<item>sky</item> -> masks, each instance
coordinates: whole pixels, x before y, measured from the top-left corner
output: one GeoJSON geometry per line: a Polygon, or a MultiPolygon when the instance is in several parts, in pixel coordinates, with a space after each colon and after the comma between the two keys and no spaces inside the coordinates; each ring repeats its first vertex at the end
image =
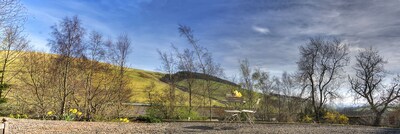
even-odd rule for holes
{"type": "Polygon", "coordinates": [[[349,44],[351,60],[350,65],[347,69],[351,73],[351,67],[354,63],[354,55],[363,48],[375,47],[388,62],[385,68],[392,74],[400,73],[400,19],[400,1],[396,0],[377,1],[369,0],[317,0],[313,1],[305,0],[281,0],[277,1],[259,0],[62,0],[21,0],[27,10],[28,18],[24,28],[35,50],[49,51],[47,44],[51,31],[50,26],[59,23],[63,17],[77,15],[82,21],[83,25],[88,32],[95,30],[110,38],[114,39],[122,33],[127,33],[132,40],[133,50],[129,56],[128,63],[130,67],[147,70],[157,71],[160,65],[159,55],[156,50],[168,51],[172,43],[180,49],[191,47],[178,32],[178,24],[190,26],[194,31],[194,35],[199,40],[199,44],[205,47],[212,53],[215,60],[224,68],[226,77],[238,76],[240,59],[248,58],[252,67],[260,68],[278,76],[284,71],[293,72],[297,70],[296,62],[299,58],[299,46],[306,44],[310,37],[334,37],[342,39],[345,43],[349,44]]]}

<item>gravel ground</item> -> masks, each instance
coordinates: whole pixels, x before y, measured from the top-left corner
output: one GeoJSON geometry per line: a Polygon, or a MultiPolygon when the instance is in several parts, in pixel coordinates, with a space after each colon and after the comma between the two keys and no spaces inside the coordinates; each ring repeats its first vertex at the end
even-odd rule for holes
{"type": "Polygon", "coordinates": [[[8,133],[24,133],[28,134],[51,133],[122,133],[194,133],[251,133],[283,133],[292,134],[305,133],[310,134],[333,133],[343,134],[346,133],[358,133],[362,134],[379,133],[400,133],[400,129],[379,127],[378,127],[343,125],[330,125],[322,124],[324,125],[312,124],[255,124],[253,129],[249,124],[233,124],[211,123],[187,122],[163,123],[152,124],[142,123],[128,123],[106,122],[78,122],[33,120],[29,119],[8,119],[8,133]]]}

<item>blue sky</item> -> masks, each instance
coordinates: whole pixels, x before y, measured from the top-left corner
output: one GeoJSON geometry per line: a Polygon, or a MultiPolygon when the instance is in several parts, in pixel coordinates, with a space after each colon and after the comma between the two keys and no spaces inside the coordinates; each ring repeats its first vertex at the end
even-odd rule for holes
{"type": "Polygon", "coordinates": [[[297,68],[296,63],[298,59],[298,47],[305,44],[308,38],[318,36],[338,37],[349,43],[352,57],[361,48],[372,46],[377,48],[388,61],[386,68],[393,73],[400,73],[400,55],[397,51],[400,47],[400,1],[368,1],[362,0],[348,1],[344,0],[326,1],[312,1],[304,0],[300,1],[284,0],[276,1],[256,0],[143,0],[30,0],[21,0],[27,9],[28,19],[25,32],[29,35],[31,42],[35,49],[48,51],[47,43],[51,26],[57,23],[66,16],[78,15],[87,31],[95,30],[101,32],[105,37],[114,38],[124,32],[130,35],[133,45],[133,51],[128,62],[131,67],[148,70],[155,70],[161,65],[156,50],[168,50],[172,42],[180,49],[190,47],[178,33],[178,23],[193,27],[195,36],[201,41],[199,43],[207,48],[212,52],[214,57],[223,67],[227,76],[235,76],[239,70],[238,60],[248,58],[252,66],[261,68],[275,75],[279,75],[284,71],[294,72],[297,68]]]}
{"type": "MultiPolygon", "coordinates": [[[[400,2],[396,0],[377,1],[373,0],[317,0],[313,1],[307,0],[281,0],[277,1],[259,0],[62,0],[21,0],[27,10],[28,18],[25,31],[28,35],[32,45],[38,50],[48,51],[47,42],[51,31],[50,27],[66,16],[78,15],[87,31],[95,30],[110,38],[115,38],[122,33],[127,33],[133,42],[133,50],[128,60],[130,67],[148,70],[156,70],[161,64],[156,50],[169,51],[171,42],[180,49],[190,47],[178,33],[178,24],[183,24],[191,27],[200,44],[212,52],[215,60],[223,66],[227,77],[238,76],[239,64],[240,59],[248,58],[252,66],[268,71],[273,75],[279,76],[283,71],[294,72],[298,69],[296,63],[299,53],[298,48],[306,43],[308,38],[319,36],[340,38],[350,46],[351,63],[346,69],[349,74],[353,72],[351,68],[354,60],[354,56],[360,49],[372,46],[378,49],[380,53],[388,62],[386,69],[392,74],[400,73],[400,19],[400,2]]],[[[351,102],[351,97],[345,96],[347,91],[343,90],[344,98],[343,102],[347,103],[351,102]]]]}

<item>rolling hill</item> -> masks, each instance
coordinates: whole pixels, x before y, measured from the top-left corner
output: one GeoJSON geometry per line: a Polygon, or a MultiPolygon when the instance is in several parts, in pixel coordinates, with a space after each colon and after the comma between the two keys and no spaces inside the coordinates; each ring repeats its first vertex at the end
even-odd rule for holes
{"type": "MultiPolygon", "coordinates": [[[[130,103],[149,103],[147,88],[152,84],[154,84],[154,89],[151,91],[154,93],[161,93],[165,92],[164,90],[168,89],[168,76],[162,73],[131,68],[126,68],[126,74],[128,81],[128,86],[132,91],[132,95],[130,99],[130,103]]],[[[193,88],[193,98],[199,100],[204,97],[203,91],[201,91],[202,87],[206,79],[210,79],[215,86],[218,87],[213,93],[212,97],[213,101],[212,104],[219,106],[224,105],[221,103],[224,99],[226,93],[230,92],[234,89],[238,89],[238,85],[234,83],[214,76],[210,76],[197,73],[187,72],[178,72],[172,76],[177,78],[177,86],[176,95],[180,97],[185,99],[189,98],[189,94],[187,88],[185,80],[187,79],[187,74],[192,74],[195,81],[193,88]]],[[[21,60],[15,60],[9,67],[12,69],[16,69],[24,64],[21,60]]],[[[11,79],[8,83],[12,85],[17,85],[21,82],[17,79],[11,79]]],[[[57,56],[58,55],[52,54],[40,53],[49,57],[57,56]]],[[[11,71],[8,73],[6,73],[6,77],[10,77],[10,76],[15,74],[11,71]]],[[[188,101],[184,100],[186,105],[188,105],[188,101]]],[[[32,52],[28,52],[24,54],[28,54],[32,52]]],[[[101,64],[107,64],[106,62],[101,64]]]]}

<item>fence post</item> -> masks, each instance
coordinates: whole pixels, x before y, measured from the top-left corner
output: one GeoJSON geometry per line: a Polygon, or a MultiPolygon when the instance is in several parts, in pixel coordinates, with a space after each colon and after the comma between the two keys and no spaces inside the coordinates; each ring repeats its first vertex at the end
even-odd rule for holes
{"type": "Polygon", "coordinates": [[[6,134],[7,132],[6,128],[7,126],[7,119],[5,118],[2,119],[1,127],[0,128],[2,128],[2,134],[6,134]]]}

